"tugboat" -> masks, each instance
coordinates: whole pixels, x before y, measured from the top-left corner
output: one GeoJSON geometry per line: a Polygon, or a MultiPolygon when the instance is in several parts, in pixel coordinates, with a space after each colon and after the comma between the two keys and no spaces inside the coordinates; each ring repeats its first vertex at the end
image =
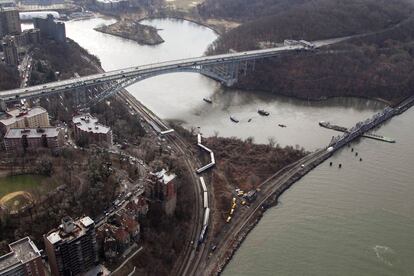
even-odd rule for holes
{"type": "Polygon", "coordinates": [[[239,120],[231,116],[230,115],[230,120],[235,123],[239,123],[239,120]]]}
{"type": "Polygon", "coordinates": [[[270,114],[270,113],[264,110],[258,110],[258,113],[263,116],[269,116],[270,114]]]}
{"type": "Polygon", "coordinates": [[[287,126],[283,124],[278,124],[279,127],[286,128],[287,126]]]}
{"type": "Polygon", "coordinates": [[[203,98],[204,101],[210,104],[212,103],[212,100],[208,98],[203,98]]]}

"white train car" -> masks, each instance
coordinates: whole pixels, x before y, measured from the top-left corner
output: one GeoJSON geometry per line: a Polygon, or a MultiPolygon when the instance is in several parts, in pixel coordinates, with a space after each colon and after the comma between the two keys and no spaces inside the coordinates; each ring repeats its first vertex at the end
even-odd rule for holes
{"type": "Polygon", "coordinates": [[[305,48],[312,49],[316,48],[316,45],[312,43],[305,40],[300,40],[299,43],[300,44],[304,46],[305,48]]]}
{"type": "Polygon", "coordinates": [[[201,187],[202,185],[203,191],[203,192],[207,192],[207,188],[203,177],[200,177],[201,187]]]}
{"type": "Polygon", "coordinates": [[[203,224],[203,226],[199,237],[198,244],[200,244],[204,241],[206,234],[208,226],[208,222],[209,218],[210,210],[209,208],[205,208],[203,224]]]}
{"type": "Polygon", "coordinates": [[[199,146],[201,143],[201,134],[197,134],[197,142],[199,146]]]}
{"type": "Polygon", "coordinates": [[[215,159],[214,154],[212,151],[210,154],[211,159],[211,163],[214,164],[215,164],[215,159]]]}
{"type": "Polygon", "coordinates": [[[198,146],[199,146],[203,149],[210,153],[212,153],[212,150],[211,150],[205,146],[201,144],[198,144],[198,146]]]}
{"type": "Polygon", "coordinates": [[[203,200],[204,204],[204,208],[209,208],[208,201],[208,194],[206,190],[204,193],[204,202],[203,200]]]}
{"type": "Polygon", "coordinates": [[[196,173],[200,174],[201,173],[214,166],[216,164],[212,163],[210,163],[196,170],[196,173]]]}
{"type": "Polygon", "coordinates": [[[174,132],[176,130],[172,129],[167,129],[169,130],[161,131],[160,134],[163,135],[174,132]]]}
{"type": "Polygon", "coordinates": [[[204,216],[203,225],[208,225],[209,218],[210,212],[210,208],[205,208],[204,216]]]}

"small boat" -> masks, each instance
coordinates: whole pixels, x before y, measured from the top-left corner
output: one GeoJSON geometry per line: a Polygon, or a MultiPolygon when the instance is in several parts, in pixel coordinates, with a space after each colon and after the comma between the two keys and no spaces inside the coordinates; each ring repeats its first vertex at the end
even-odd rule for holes
{"type": "Polygon", "coordinates": [[[258,113],[263,116],[269,116],[270,114],[270,113],[264,110],[258,110],[258,113]]]}
{"type": "Polygon", "coordinates": [[[231,116],[230,115],[230,120],[235,123],[239,123],[239,120],[231,116]]]}
{"type": "Polygon", "coordinates": [[[252,118],[250,118],[249,117],[248,122],[251,122],[252,120],[252,118]]]}
{"type": "Polygon", "coordinates": [[[278,124],[278,126],[283,128],[288,127],[286,125],[282,124],[278,124]]]}
{"type": "Polygon", "coordinates": [[[211,104],[212,102],[212,100],[208,98],[203,98],[204,101],[211,104]]]}

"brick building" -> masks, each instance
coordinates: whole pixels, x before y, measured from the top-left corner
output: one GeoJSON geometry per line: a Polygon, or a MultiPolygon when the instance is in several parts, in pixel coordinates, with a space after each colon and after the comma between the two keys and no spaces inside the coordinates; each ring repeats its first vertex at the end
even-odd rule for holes
{"type": "Polygon", "coordinates": [[[175,174],[168,172],[164,169],[160,170],[162,171],[154,172],[149,173],[151,176],[149,180],[149,185],[147,186],[149,195],[152,199],[159,200],[162,204],[164,210],[167,215],[172,215],[174,212],[176,207],[177,197],[175,180],[176,176],[175,174]]]}
{"type": "Polygon", "coordinates": [[[49,120],[49,116],[47,112],[44,108],[40,107],[36,107],[32,108],[18,108],[7,111],[0,119],[0,132],[5,133],[11,128],[37,128],[39,127],[44,128],[50,126],[49,120]]]}
{"type": "Polygon", "coordinates": [[[43,38],[52,39],[60,43],[66,43],[66,37],[65,24],[62,22],[55,22],[54,17],[53,15],[49,14],[48,14],[46,19],[40,18],[33,18],[34,28],[38,29],[40,30],[40,34],[43,38]]]}
{"type": "Polygon", "coordinates": [[[10,252],[0,257],[0,275],[5,276],[44,276],[45,274],[44,266],[42,262],[41,255],[40,251],[29,237],[24,238],[9,244],[10,252]]]}
{"type": "Polygon", "coordinates": [[[8,65],[16,66],[16,68],[19,64],[19,58],[17,49],[17,45],[14,37],[8,36],[6,36],[3,43],[2,44],[4,55],[5,63],[8,65]]]}
{"type": "Polygon", "coordinates": [[[140,225],[136,218],[132,215],[125,209],[121,209],[113,215],[109,217],[107,222],[101,225],[97,230],[97,238],[100,252],[103,254],[108,261],[114,261],[122,255],[134,242],[138,242],[140,238],[140,225]]]}
{"type": "Polygon", "coordinates": [[[98,119],[94,117],[89,114],[84,114],[73,117],[72,122],[73,123],[75,140],[78,141],[83,138],[87,140],[91,144],[101,144],[109,146],[113,144],[113,137],[111,128],[98,123],[98,119]]]}
{"type": "Polygon", "coordinates": [[[37,128],[33,129],[21,128],[12,128],[7,131],[4,137],[4,144],[6,151],[19,151],[34,150],[39,148],[43,148],[58,149],[64,145],[64,133],[63,129],[52,127],[45,128],[37,128]]]}
{"type": "Polygon", "coordinates": [[[7,7],[3,8],[0,8],[0,38],[8,34],[13,34],[13,35],[22,33],[21,32],[21,24],[19,16],[19,13],[17,9],[13,7],[7,7]]]}
{"type": "Polygon", "coordinates": [[[54,229],[44,236],[45,249],[47,254],[52,274],[53,276],[79,275],[85,273],[95,265],[98,261],[96,238],[95,225],[94,221],[90,218],[86,216],[76,221],[74,221],[69,217],[62,218],[62,223],[58,229],[54,229]]]}

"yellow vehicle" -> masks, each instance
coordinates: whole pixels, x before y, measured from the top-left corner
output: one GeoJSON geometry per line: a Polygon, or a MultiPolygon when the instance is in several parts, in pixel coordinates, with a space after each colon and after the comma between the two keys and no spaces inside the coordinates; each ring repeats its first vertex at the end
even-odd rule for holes
{"type": "Polygon", "coordinates": [[[232,205],[232,209],[235,209],[237,205],[235,204],[237,203],[233,203],[232,205]]]}
{"type": "Polygon", "coordinates": [[[239,196],[243,196],[244,194],[244,192],[240,190],[241,191],[238,191],[237,195],[239,196]]]}
{"type": "Polygon", "coordinates": [[[236,198],[234,196],[232,200],[233,204],[237,203],[236,202],[236,198]]]}
{"type": "Polygon", "coordinates": [[[227,216],[229,217],[227,218],[226,223],[229,223],[230,222],[232,217],[231,216],[227,216]]]}
{"type": "Polygon", "coordinates": [[[246,205],[246,201],[244,199],[241,203],[242,205],[246,205]]]}

